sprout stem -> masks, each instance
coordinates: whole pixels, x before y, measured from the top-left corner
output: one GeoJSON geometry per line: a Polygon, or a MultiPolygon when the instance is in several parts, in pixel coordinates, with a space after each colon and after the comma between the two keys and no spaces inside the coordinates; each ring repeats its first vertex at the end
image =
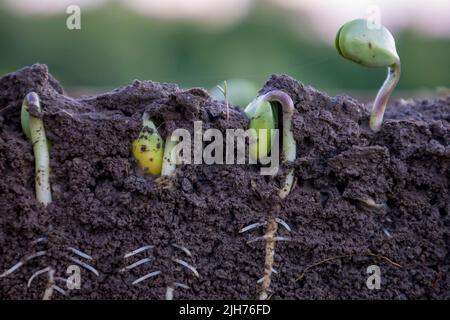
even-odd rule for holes
{"type": "Polygon", "coordinates": [[[168,300],[173,300],[174,287],[172,286],[167,286],[166,290],[165,299],[168,300]]]}
{"type": "Polygon", "coordinates": [[[396,63],[388,67],[387,77],[385,81],[379,91],[376,97],[373,105],[372,112],[370,118],[370,128],[375,131],[379,131],[383,120],[385,110],[387,103],[399,80],[401,71],[401,65],[399,59],[396,63]]]}
{"type": "Polygon", "coordinates": [[[368,67],[388,67],[388,74],[386,79],[379,91],[374,102],[369,122],[370,128],[375,131],[379,131],[381,127],[386,106],[389,99],[393,91],[399,80],[401,70],[400,59],[396,50],[395,40],[389,30],[382,26],[375,28],[371,28],[369,20],[363,19],[356,19],[346,23],[338,30],[335,40],[335,45],[338,52],[342,57],[361,65],[368,67]]]}
{"type": "MultiPolygon", "coordinates": [[[[263,95],[263,99],[270,102],[277,102],[281,105],[282,111],[282,144],[282,162],[291,162],[295,161],[296,157],[296,144],[292,130],[292,119],[294,111],[294,104],[290,96],[282,91],[278,90],[274,90],[263,95]]],[[[294,170],[292,169],[288,174],[284,183],[284,185],[279,192],[279,196],[283,199],[289,194],[292,189],[294,185],[294,170]]]]}
{"type": "MultiPolygon", "coordinates": [[[[31,140],[35,157],[35,179],[36,197],[39,202],[46,206],[52,201],[51,190],[49,179],[50,171],[50,162],[48,146],[43,120],[41,115],[42,111],[39,96],[34,92],[27,94],[23,102],[22,109],[22,114],[25,112],[29,114],[29,128],[31,140]]],[[[26,125],[24,128],[26,135],[26,125]]]]}
{"type": "Polygon", "coordinates": [[[165,296],[166,300],[173,300],[173,296],[175,288],[178,287],[185,289],[190,289],[190,287],[184,284],[176,282],[175,282],[170,285],[166,287],[166,292],[165,296]]]}
{"type": "Polygon", "coordinates": [[[171,136],[168,136],[166,140],[165,145],[163,160],[161,174],[161,176],[170,176],[175,172],[177,161],[176,156],[173,151],[174,151],[174,147],[177,145],[177,141],[172,141],[171,136]]]}

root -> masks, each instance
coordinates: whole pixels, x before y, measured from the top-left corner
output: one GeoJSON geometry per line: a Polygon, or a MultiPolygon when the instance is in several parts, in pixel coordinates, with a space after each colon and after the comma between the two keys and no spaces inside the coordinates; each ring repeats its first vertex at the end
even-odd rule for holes
{"type": "MultiPolygon", "coordinates": [[[[182,283],[177,282],[173,282],[166,287],[165,300],[173,300],[174,292],[176,288],[180,288],[189,289],[189,286],[182,283]]],[[[182,259],[172,258],[172,261],[178,264],[187,269],[194,274],[197,278],[201,277],[195,267],[190,264],[182,259]]],[[[138,267],[155,259],[151,257],[147,257],[128,265],[119,271],[122,272],[129,271],[137,267],[138,267]]],[[[139,278],[132,282],[132,285],[135,285],[143,281],[157,276],[164,272],[160,270],[156,270],[149,273],[139,278]]],[[[124,257],[126,259],[137,254],[153,248],[155,247],[151,245],[146,245],[125,254],[124,257]]],[[[189,257],[193,257],[191,251],[186,247],[181,245],[175,244],[171,244],[171,246],[181,251],[189,257]]]]}
{"type": "Polygon", "coordinates": [[[262,236],[257,237],[247,241],[247,245],[248,244],[262,240],[265,240],[265,255],[264,272],[264,276],[257,281],[257,284],[260,284],[259,295],[259,300],[266,300],[270,298],[270,288],[272,273],[276,274],[278,273],[273,266],[274,262],[275,246],[277,241],[291,241],[291,237],[277,236],[278,225],[280,225],[289,232],[292,232],[292,230],[288,224],[283,220],[279,218],[273,218],[269,223],[265,222],[259,222],[251,224],[239,230],[239,233],[243,233],[261,226],[266,226],[266,233],[262,236]]]}
{"type": "Polygon", "coordinates": [[[180,287],[186,289],[190,289],[190,287],[184,284],[176,282],[175,281],[172,285],[168,286],[167,286],[166,290],[165,299],[168,300],[173,300],[173,298],[174,292],[176,287],[180,287]]]}
{"type": "MultiPolygon", "coordinates": [[[[155,259],[151,257],[146,257],[126,266],[118,271],[121,272],[129,271],[144,264],[151,262],[151,261],[155,259]]],[[[154,248],[154,246],[152,245],[145,245],[143,246],[138,248],[132,251],[127,253],[124,255],[124,259],[127,259],[138,254],[143,252],[154,248]]],[[[132,285],[135,285],[143,281],[156,276],[162,273],[160,270],[159,270],[148,273],[132,282],[132,285]]]]}
{"type": "Polygon", "coordinates": [[[195,267],[192,266],[185,261],[180,259],[171,259],[175,262],[190,270],[198,279],[200,276],[195,267]]]}
{"type": "Polygon", "coordinates": [[[139,278],[132,283],[134,285],[135,285],[145,280],[156,276],[162,273],[160,272],[162,271],[158,270],[153,272],[152,272],[145,275],[139,278]]]}
{"type": "Polygon", "coordinates": [[[46,267],[46,268],[36,271],[29,279],[27,283],[27,287],[30,288],[32,283],[35,278],[42,274],[43,274],[47,273],[48,277],[48,281],[46,287],[42,301],[43,300],[51,300],[54,290],[62,294],[62,295],[66,295],[66,292],[60,287],[55,284],[55,280],[58,280],[66,282],[68,280],[60,277],[55,277],[55,271],[54,269],[50,267],[46,267]]]}
{"type": "Polygon", "coordinates": [[[132,270],[132,269],[141,265],[145,263],[149,262],[153,260],[152,258],[145,258],[136,262],[121,269],[120,272],[123,272],[128,270],[132,270]]]}
{"type": "Polygon", "coordinates": [[[45,237],[41,237],[31,242],[31,245],[33,245],[43,242],[47,242],[47,238],[45,237]]]}
{"type": "Polygon", "coordinates": [[[276,241],[275,236],[278,228],[278,224],[275,219],[270,221],[266,229],[266,233],[264,237],[266,241],[265,254],[264,276],[261,282],[262,282],[260,290],[259,299],[264,300],[268,299],[269,295],[270,286],[274,260],[275,248],[276,241]]]}
{"type": "Polygon", "coordinates": [[[172,246],[183,251],[184,253],[190,257],[192,257],[192,254],[189,249],[186,248],[186,247],[175,244],[172,244],[172,246]]]}
{"type": "Polygon", "coordinates": [[[302,280],[307,272],[311,269],[315,267],[323,264],[327,262],[344,258],[352,257],[357,256],[370,256],[385,260],[392,265],[398,268],[402,268],[402,266],[388,258],[388,257],[370,252],[366,253],[358,254],[359,253],[353,254],[341,255],[328,258],[324,259],[306,267],[300,275],[295,279],[293,279],[295,283],[296,282],[302,280]]]}
{"type": "Polygon", "coordinates": [[[288,232],[291,232],[292,231],[288,224],[283,220],[279,218],[276,218],[275,221],[279,224],[283,226],[288,232]]]}
{"type": "MultiPolygon", "coordinates": [[[[62,289],[62,288],[55,284],[55,281],[61,281],[67,284],[68,280],[64,278],[60,277],[55,277],[55,270],[49,266],[46,267],[35,272],[31,275],[27,282],[27,287],[30,288],[34,279],[43,274],[48,274],[48,280],[46,288],[44,293],[43,300],[49,300],[52,298],[54,291],[56,291],[63,295],[66,295],[66,291],[62,289]]],[[[25,256],[17,263],[0,275],[0,279],[13,273],[29,261],[42,256],[47,255],[47,250],[43,250],[41,251],[37,251],[25,256]]],[[[95,268],[84,262],[74,257],[71,257],[70,260],[93,273],[97,276],[99,276],[99,272],[95,268]]],[[[70,251],[76,255],[87,260],[94,260],[91,256],[71,246],[65,248],[70,251]]],[[[31,242],[31,245],[36,245],[40,243],[47,243],[47,237],[41,237],[31,242]]]]}
{"type": "Polygon", "coordinates": [[[50,266],[35,272],[29,279],[27,283],[27,287],[30,288],[31,285],[33,280],[38,276],[41,274],[50,272],[51,270],[50,266]]]}
{"type": "Polygon", "coordinates": [[[72,247],[69,247],[67,248],[75,254],[85,259],[89,260],[93,260],[93,258],[89,255],[77,249],[72,247]]]}
{"type": "Polygon", "coordinates": [[[11,274],[21,267],[27,262],[33,259],[47,254],[47,251],[43,250],[45,251],[39,251],[26,256],[13,266],[0,275],[0,279],[1,278],[5,277],[11,274]]]}
{"type": "Polygon", "coordinates": [[[65,296],[66,296],[66,291],[64,290],[60,287],[56,285],[53,285],[52,288],[56,291],[60,293],[65,296]]]}
{"type": "Polygon", "coordinates": [[[153,248],[155,246],[150,245],[146,245],[125,254],[124,257],[124,258],[128,258],[137,254],[143,251],[145,251],[153,248]]]}
{"type": "Polygon", "coordinates": [[[76,258],[72,257],[69,259],[78,265],[91,272],[97,276],[99,276],[99,272],[93,267],[86,263],[76,258]]]}
{"type": "Polygon", "coordinates": [[[256,228],[261,227],[259,226],[264,226],[268,223],[266,222],[256,222],[258,223],[254,223],[249,225],[245,227],[240,230],[239,229],[239,233],[243,233],[253,229],[256,228]]]}

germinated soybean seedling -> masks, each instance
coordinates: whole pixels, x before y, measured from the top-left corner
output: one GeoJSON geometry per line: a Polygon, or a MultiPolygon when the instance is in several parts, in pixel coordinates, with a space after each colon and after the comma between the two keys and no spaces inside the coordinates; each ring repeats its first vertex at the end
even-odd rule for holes
{"type": "MultiPolygon", "coordinates": [[[[258,97],[248,105],[245,111],[250,120],[250,129],[255,129],[251,134],[252,141],[250,144],[250,155],[259,160],[267,156],[271,149],[273,137],[272,133],[278,126],[278,109],[281,105],[282,121],[282,158],[283,162],[296,160],[296,144],[292,130],[292,120],[294,109],[294,103],[289,95],[279,90],[274,90],[258,97]]],[[[269,221],[254,223],[243,228],[238,232],[243,233],[262,226],[266,226],[266,231],[264,236],[258,237],[247,242],[250,243],[261,240],[265,240],[265,251],[264,276],[256,282],[260,284],[259,295],[259,300],[267,300],[270,296],[270,287],[273,273],[277,273],[273,266],[274,262],[275,246],[277,241],[291,241],[290,237],[277,236],[278,226],[281,225],[290,233],[291,229],[287,223],[279,218],[274,218],[269,221]]],[[[295,185],[294,171],[292,168],[286,177],[284,184],[280,190],[279,195],[281,199],[285,199],[295,185]]]]}
{"type": "MultiPolygon", "coordinates": [[[[281,105],[282,121],[282,152],[281,157],[284,162],[291,161],[295,161],[296,157],[296,144],[292,130],[292,120],[294,109],[294,103],[289,95],[279,90],[273,90],[256,98],[246,107],[245,112],[250,120],[249,129],[255,129],[250,132],[251,141],[250,146],[250,155],[255,159],[260,160],[268,155],[271,150],[273,133],[273,129],[276,129],[278,125],[278,109],[281,105]]],[[[284,199],[291,191],[295,183],[293,168],[288,174],[284,183],[279,192],[280,198],[284,199]]]]}
{"type": "Polygon", "coordinates": [[[132,142],[132,151],[140,167],[144,172],[159,176],[161,174],[164,151],[164,142],[162,138],[159,134],[155,125],[149,118],[148,114],[144,112],[143,119],[143,126],[138,138],[132,142]]]}
{"type": "Polygon", "coordinates": [[[50,168],[49,149],[42,117],[42,110],[39,97],[35,92],[31,92],[26,95],[23,101],[21,113],[21,118],[22,128],[25,134],[30,140],[32,142],[35,159],[35,179],[36,199],[45,206],[52,202],[51,188],[49,180],[50,172],[50,168]]]}
{"type": "MultiPolygon", "coordinates": [[[[21,123],[23,132],[32,143],[35,160],[35,177],[36,199],[45,206],[52,202],[51,189],[49,179],[50,171],[49,160],[49,150],[50,144],[46,137],[42,114],[42,110],[38,94],[34,92],[30,92],[26,96],[23,101],[21,112],[21,123]]],[[[49,266],[39,270],[32,274],[27,283],[27,287],[31,286],[35,278],[46,273],[48,280],[43,297],[44,300],[51,300],[54,290],[66,296],[66,291],[56,284],[57,280],[67,283],[67,279],[55,276],[55,269],[49,266]]],[[[94,260],[91,256],[71,246],[65,248],[74,255],[69,258],[71,262],[76,264],[98,276],[98,270],[82,260],[94,260]]],[[[41,250],[36,250],[29,254],[25,255],[22,259],[7,270],[0,274],[0,278],[6,277],[12,274],[28,262],[48,254],[48,250],[44,248],[41,250]]],[[[47,245],[47,237],[41,237],[32,242],[31,246],[35,247],[43,244],[47,245]]]]}
{"type": "MultiPolygon", "coordinates": [[[[128,259],[135,256],[145,254],[145,257],[133,263],[129,264],[120,270],[120,272],[128,272],[133,269],[142,265],[150,263],[155,260],[146,253],[155,247],[152,245],[145,245],[126,253],[124,256],[124,259],[128,259]]],[[[174,292],[176,288],[190,289],[190,287],[185,284],[178,282],[174,281],[166,287],[165,300],[173,300],[174,292]]],[[[177,264],[184,268],[194,275],[195,277],[199,278],[200,276],[196,268],[184,260],[177,258],[172,258],[172,262],[177,264]]],[[[148,273],[140,277],[132,282],[132,285],[136,285],[146,280],[158,276],[164,272],[161,270],[156,270],[148,273]]],[[[173,247],[181,251],[189,257],[192,257],[190,250],[183,246],[175,244],[172,244],[173,247]]]]}
{"type": "Polygon", "coordinates": [[[336,48],[340,55],[347,59],[367,67],[388,67],[388,72],[387,77],[376,97],[374,102],[370,119],[370,128],[375,131],[380,130],[382,123],[385,110],[387,103],[400,78],[401,68],[400,59],[397,53],[394,39],[389,30],[382,26],[378,28],[369,27],[369,22],[364,19],[358,19],[346,23],[338,31],[335,42],[336,48]]]}
{"type": "Polygon", "coordinates": [[[132,142],[132,152],[140,167],[144,173],[148,173],[157,176],[170,176],[175,172],[176,166],[176,160],[173,152],[177,142],[172,141],[170,135],[165,142],[158,132],[156,127],[153,121],[149,119],[149,115],[144,112],[143,119],[143,127],[137,139],[132,142]]]}

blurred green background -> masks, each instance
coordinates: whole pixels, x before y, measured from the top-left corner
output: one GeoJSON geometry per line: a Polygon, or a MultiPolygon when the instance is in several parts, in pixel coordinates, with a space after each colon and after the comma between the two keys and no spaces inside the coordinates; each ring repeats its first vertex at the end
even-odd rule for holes
{"type": "MultiPolygon", "coordinates": [[[[19,15],[0,2],[0,73],[3,74],[37,62],[48,64],[51,72],[67,90],[75,95],[102,91],[128,84],[135,79],[149,79],[164,82],[174,82],[183,87],[200,86],[210,88],[226,79],[239,78],[252,81],[259,89],[272,73],[286,73],[308,84],[331,93],[346,92],[363,98],[370,97],[384,79],[386,70],[370,69],[355,65],[338,56],[331,41],[325,41],[309,27],[308,20],[266,1],[257,1],[246,16],[233,23],[221,26],[141,15],[113,0],[104,6],[82,11],[82,30],[67,30],[66,25],[67,14],[63,12],[50,15],[19,15]]],[[[444,93],[450,82],[450,39],[446,37],[433,37],[411,30],[405,29],[395,33],[403,71],[397,94],[405,96],[435,95],[444,93]]]]}

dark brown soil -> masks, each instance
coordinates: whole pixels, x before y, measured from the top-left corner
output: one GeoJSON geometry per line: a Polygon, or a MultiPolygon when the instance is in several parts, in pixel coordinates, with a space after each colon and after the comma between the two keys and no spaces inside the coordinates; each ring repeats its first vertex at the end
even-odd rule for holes
{"type": "MultiPolygon", "coordinates": [[[[164,299],[166,286],[175,281],[189,285],[190,289],[175,289],[175,299],[253,299],[258,297],[257,280],[264,274],[264,241],[246,244],[251,239],[264,233],[263,227],[241,234],[238,230],[249,224],[280,216],[293,230],[291,242],[277,242],[274,267],[279,271],[272,279],[273,299],[450,299],[450,293],[450,98],[396,103],[389,108],[382,130],[375,134],[368,129],[368,109],[348,96],[330,97],[284,75],[272,77],[261,91],[277,88],[289,93],[295,102],[294,129],[298,148],[295,169],[299,184],[283,202],[277,198],[281,177],[261,176],[257,165],[186,165],[179,167],[172,188],[164,189],[150,178],[144,177],[138,172],[130,151],[131,143],[138,135],[144,109],[162,123],[160,131],[164,136],[179,126],[192,130],[193,120],[202,120],[205,128],[246,128],[248,122],[243,112],[233,108],[227,121],[224,104],[213,101],[203,89],[183,90],[174,85],[143,80],[96,97],[68,98],[44,65],[35,65],[0,78],[0,274],[28,254],[46,248],[49,254],[30,261],[11,275],[0,279],[0,299],[41,299],[47,279],[43,274],[27,289],[27,280],[34,272],[47,266],[54,266],[59,276],[64,276],[72,255],[65,247],[75,247],[93,256],[91,263],[100,273],[98,277],[82,268],[82,289],[68,291],[67,298],[55,292],[54,299],[164,299]],[[47,136],[54,143],[51,152],[51,181],[53,189],[53,202],[46,209],[36,202],[34,194],[34,161],[32,147],[20,128],[20,110],[22,99],[31,90],[41,95],[47,136]],[[381,270],[381,290],[368,290],[366,268],[377,264],[381,270]],[[155,257],[153,261],[127,272],[118,272],[121,268],[146,256],[155,257]],[[125,261],[123,254],[144,245],[155,245],[153,249],[125,261]],[[183,259],[197,268],[200,278],[173,262],[173,258],[183,259]],[[130,283],[155,269],[163,273],[136,285],[130,283]],[[193,253],[191,258],[171,244],[183,245],[193,253]],[[32,245],[32,240],[46,236],[49,242],[32,245]],[[363,200],[372,198],[376,206],[365,205],[363,200]],[[308,267],[322,260],[339,256],[316,266],[308,267]]],[[[280,226],[278,235],[289,236],[286,230],[280,226]]]]}

